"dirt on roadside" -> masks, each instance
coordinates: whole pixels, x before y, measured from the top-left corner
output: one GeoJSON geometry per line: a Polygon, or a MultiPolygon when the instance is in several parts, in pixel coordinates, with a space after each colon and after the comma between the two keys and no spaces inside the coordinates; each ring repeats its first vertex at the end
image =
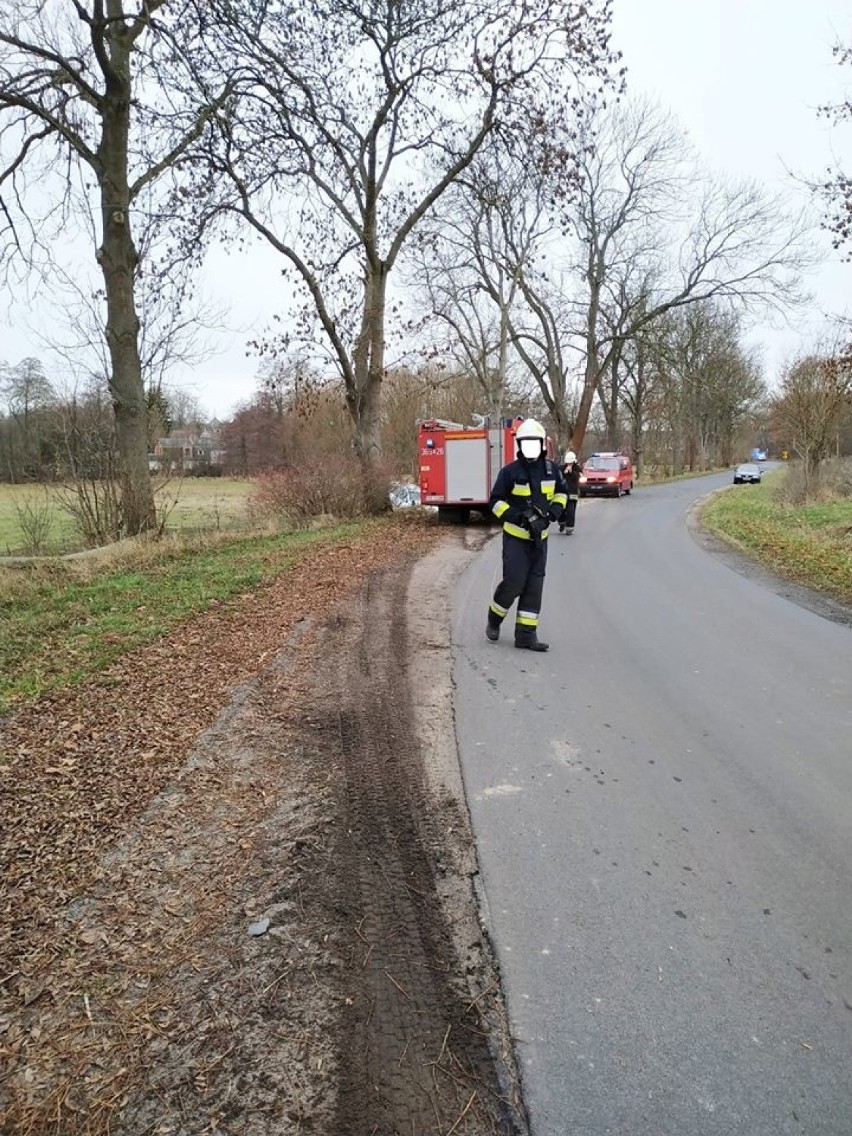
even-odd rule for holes
{"type": "MultiPolygon", "coordinates": [[[[5,842],[13,864],[0,916],[10,933],[0,939],[6,958],[0,969],[0,1130],[13,1136],[231,1133],[243,1136],[432,1136],[524,1133],[526,1125],[497,975],[473,894],[477,866],[454,750],[449,670],[449,586],[472,552],[461,532],[445,536],[411,530],[372,555],[364,572],[344,574],[341,560],[317,558],[310,570],[322,575],[321,602],[298,577],[259,593],[232,622],[210,621],[205,636],[221,631],[211,661],[237,652],[251,611],[259,665],[243,664],[243,679],[189,743],[167,776],[152,777],[150,798],[95,844],[97,821],[87,829],[90,855],[63,903],[55,856],[32,845],[44,824],[28,805],[62,774],[61,759],[21,714],[3,725],[11,759],[2,782],[4,816],[14,816],[16,797],[26,818],[26,847],[5,842]],[[52,884],[39,885],[39,862],[52,884]]],[[[52,704],[53,721],[73,721],[76,738],[93,728],[85,714],[99,715],[97,691],[71,705],[52,704]]],[[[65,801],[93,798],[97,785],[90,770],[65,801]]],[[[162,694],[175,716],[189,697],[174,686],[162,694]]],[[[133,673],[144,673],[144,658],[123,674],[123,696],[133,700],[133,673]]],[[[198,682],[221,682],[220,670],[199,671],[198,682]]]]}

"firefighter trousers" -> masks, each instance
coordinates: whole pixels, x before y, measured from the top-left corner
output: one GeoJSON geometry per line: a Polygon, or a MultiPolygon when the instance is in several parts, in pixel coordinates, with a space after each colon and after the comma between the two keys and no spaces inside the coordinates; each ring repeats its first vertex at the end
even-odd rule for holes
{"type": "Polygon", "coordinates": [[[499,626],[507,614],[514,601],[518,600],[515,628],[515,641],[536,640],[541,607],[547,556],[547,541],[525,540],[504,533],[502,553],[503,578],[495,590],[488,617],[492,626],[499,626]]]}

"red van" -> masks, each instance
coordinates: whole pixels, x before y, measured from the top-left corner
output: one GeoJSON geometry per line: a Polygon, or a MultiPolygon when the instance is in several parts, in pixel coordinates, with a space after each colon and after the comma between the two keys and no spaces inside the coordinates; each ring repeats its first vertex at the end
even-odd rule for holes
{"type": "Polygon", "coordinates": [[[579,480],[579,491],[581,496],[585,496],[598,494],[619,497],[632,491],[634,482],[634,471],[630,457],[622,452],[599,452],[591,455],[582,463],[583,471],[579,480]]]}

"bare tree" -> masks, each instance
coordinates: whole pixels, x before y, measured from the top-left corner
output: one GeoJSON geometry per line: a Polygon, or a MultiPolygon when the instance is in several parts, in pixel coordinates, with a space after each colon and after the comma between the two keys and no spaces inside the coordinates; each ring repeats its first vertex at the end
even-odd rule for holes
{"type": "Polygon", "coordinates": [[[417,0],[411,3],[366,4],[352,0],[311,0],[294,13],[256,0],[207,3],[215,63],[238,59],[243,96],[219,116],[220,144],[210,163],[214,178],[227,172],[233,191],[212,204],[241,216],[283,255],[308,295],[307,317],[294,333],[307,340],[318,331],[343,379],[359,457],[368,467],[380,452],[380,400],[388,322],[396,307],[387,282],[416,228],[495,131],[533,134],[545,122],[545,112],[568,113],[577,73],[603,82],[612,61],[608,45],[609,0],[586,4],[569,0],[530,0],[522,5],[509,0],[417,0]]]}
{"type": "Polygon", "coordinates": [[[528,261],[534,254],[547,222],[541,200],[536,200],[537,183],[528,179],[521,163],[500,146],[485,147],[436,206],[418,245],[417,281],[426,298],[435,323],[442,325],[449,340],[435,349],[452,354],[463,368],[474,376],[481,390],[485,412],[495,423],[503,415],[509,372],[517,333],[511,317],[521,294],[523,272],[528,261]]]}
{"type": "Polygon", "coordinates": [[[639,333],[626,344],[621,356],[623,364],[623,379],[618,392],[620,400],[626,411],[630,436],[630,446],[637,479],[641,479],[644,473],[645,455],[645,432],[652,405],[654,382],[659,373],[655,365],[654,341],[651,327],[639,333]]]}
{"type": "Polygon", "coordinates": [[[54,440],[49,436],[49,413],[56,403],[56,393],[44,370],[42,362],[35,358],[26,358],[14,365],[0,363],[0,408],[5,407],[8,417],[0,434],[0,458],[3,475],[13,482],[28,480],[42,480],[46,466],[50,467],[54,454],[54,440]]]}
{"type": "MultiPolygon", "coordinates": [[[[140,366],[148,412],[147,428],[149,445],[159,429],[157,422],[167,401],[174,404],[172,411],[181,403],[182,393],[173,386],[172,377],[177,367],[192,367],[211,354],[207,334],[226,325],[224,310],[200,298],[192,273],[166,269],[168,254],[157,256],[157,219],[142,218],[138,227],[140,255],[135,282],[135,296],[140,318],[138,345],[140,366]]],[[[30,332],[45,349],[62,361],[63,370],[78,384],[100,383],[111,371],[105,324],[105,290],[88,286],[73,272],[55,260],[50,269],[56,314],[52,320],[39,323],[30,332]]],[[[204,417],[197,405],[192,412],[200,422],[204,417]]],[[[176,425],[185,425],[171,412],[176,425]]]]}
{"type": "Polygon", "coordinates": [[[629,381],[623,392],[624,405],[632,410],[636,400],[654,409],[654,448],[658,456],[664,447],[667,455],[666,466],[673,471],[702,469],[731,464],[737,437],[765,404],[766,390],[759,362],[744,345],[741,321],[722,306],[708,301],[670,310],[644,330],[639,340],[629,343],[624,357],[629,381]]]}
{"type": "Polygon", "coordinates": [[[570,352],[577,349],[571,338],[572,308],[559,284],[552,253],[560,238],[554,207],[556,200],[563,200],[574,182],[576,154],[567,146],[557,155],[545,138],[517,150],[504,146],[490,147],[450,190],[435,215],[433,240],[425,251],[432,258],[424,267],[435,312],[450,326],[471,357],[479,346],[480,357],[487,364],[480,382],[493,401],[505,384],[508,361],[514,357],[535,386],[559,445],[569,442],[576,412],[575,371],[570,352]],[[479,328],[496,331],[488,340],[479,328]],[[487,365],[496,355],[498,366],[487,365]]]}
{"type": "Polygon", "coordinates": [[[791,217],[781,203],[751,184],[731,184],[703,177],[684,140],[671,120],[650,104],[642,101],[590,116],[596,142],[583,163],[579,195],[568,203],[564,220],[583,256],[585,375],[574,435],[574,449],[582,444],[591,407],[603,377],[627,341],[667,311],[713,299],[736,304],[740,310],[778,308],[800,301],[799,278],[808,258],[803,242],[807,222],[791,217]]]}
{"type": "MultiPolygon", "coordinates": [[[[646,102],[599,106],[591,99],[584,115],[549,125],[527,161],[521,190],[509,174],[510,199],[494,194],[488,204],[489,226],[468,226],[470,232],[499,230],[500,244],[482,242],[488,255],[475,260],[470,254],[477,240],[466,231],[462,278],[475,269],[479,286],[505,315],[511,343],[535,379],[558,435],[580,452],[596,397],[601,402],[609,444],[622,441],[618,418],[625,381],[623,358],[626,346],[666,312],[712,299],[737,305],[742,310],[795,303],[799,276],[806,259],[801,244],[803,225],[786,218],[779,205],[752,186],[730,186],[704,178],[685,140],[669,118],[646,102]],[[513,284],[511,305],[504,304],[493,282],[496,269],[513,284]]],[[[467,190],[482,206],[487,199],[469,176],[463,177],[453,194],[467,190]]]]}
{"type": "Polygon", "coordinates": [[[520,290],[526,310],[525,314],[519,314],[516,308],[510,323],[513,345],[537,384],[555,432],[557,444],[560,449],[569,445],[574,434],[578,405],[570,357],[570,312],[560,291],[548,286],[546,277],[533,272],[523,272],[520,277],[520,290]]]}
{"type": "MultiPolygon", "coordinates": [[[[810,186],[822,203],[825,228],[832,234],[834,249],[845,249],[845,259],[852,259],[848,246],[852,237],[852,175],[846,170],[836,165],[827,169],[825,179],[810,186]]],[[[837,125],[848,124],[852,117],[852,98],[847,97],[837,103],[827,104],[819,108],[819,113],[837,125]]],[[[852,48],[837,42],[833,49],[834,60],[841,66],[846,67],[852,65],[852,48]]]]}
{"type": "Polygon", "coordinates": [[[803,461],[805,474],[805,494],[810,493],[818,482],[821,462],[828,456],[842,420],[852,404],[852,357],[847,350],[807,355],[793,361],[785,370],[775,408],[791,439],[793,449],[803,461]]]}
{"type": "MultiPolygon", "coordinates": [[[[462,231],[466,247],[484,246],[474,264],[482,288],[505,313],[512,344],[538,385],[561,444],[575,439],[583,357],[586,361],[587,387],[600,394],[610,437],[617,436],[618,376],[619,354],[631,331],[637,309],[646,302],[648,266],[636,255],[630,257],[620,232],[634,223],[632,195],[622,202],[604,182],[603,170],[610,169],[606,137],[599,139],[596,102],[584,94],[580,112],[565,120],[551,122],[536,144],[519,153],[500,153],[492,180],[504,190],[491,189],[488,194],[467,175],[459,181],[455,195],[465,192],[480,205],[488,226],[467,224],[462,231]],[[492,281],[496,272],[512,281],[511,302],[504,305],[492,281]],[[481,227],[489,237],[495,230],[501,239],[483,241],[476,236],[481,227]],[[599,343],[606,339],[613,349],[601,360],[599,343]],[[609,398],[603,393],[604,372],[610,376],[609,398]],[[590,228],[596,240],[582,242],[590,228]],[[581,281],[588,289],[584,299],[581,281]]],[[[650,130],[631,139],[637,153],[648,141],[650,130]]],[[[671,175],[670,161],[660,161],[659,180],[671,175]]],[[[664,148],[661,142],[653,151],[658,159],[664,148]]],[[[615,109],[610,115],[617,118],[625,112],[615,109]]],[[[585,426],[591,405],[584,408],[585,426]]]]}
{"type": "Polygon", "coordinates": [[[198,397],[193,393],[183,390],[174,390],[162,389],[162,396],[169,425],[174,429],[194,429],[199,431],[203,428],[206,421],[205,411],[198,397]]]}
{"type": "Polygon", "coordinates": [[[0,0],[0,189],[0,223],[4,222],[5,249],[32,258],[33,250],[48,243],[36,218],[38,196],[58,186],[49,217],[61,226],[90,211],[99,215],[99,240],[95,257],[102,273],[106,306],[105,332],[110,361],[109,380],[121,466],[121,500],[125,531],[131,535],[156,527],[155,507],[147,460],[146,402],[139,345],[140,325],[136,294],[139,253],[133,233],[141,196],[177,165],[201,135],[216,103],[205,99],[201,109],[179,98],[175,77],[184,64],[173,47],[166,18],[185,22],[189,5],[181,0],[0,0]],[[92,175],[96,186],[91,189],[81,169],[92,175]]]}
{"type": "Polygon", "coordinates": [[[738,320],[728,312],[721,311],[711,302],[687,306],[680,314],[679,323],[688,338],[690,355],[681,377],[682,388],[683,428],[686,445],[686,465],[691,470],[732,464],[735,432],[746,418],[756,411],[766,393],[759,367],[755,360],[741,345],[741,330],[738,320]]]}
{"type": "Polygon", "coordinates": [[[106,383],[102,377],[89,379],[79,389],[66,393],[58,408],[58,418],[62,435],[62,471],[65,479],[56,492],[56,498],[62,509],[70,515],[86,547],[97,547],[115,540],[121,528],[123,514],[115,420],[106,383]]]}

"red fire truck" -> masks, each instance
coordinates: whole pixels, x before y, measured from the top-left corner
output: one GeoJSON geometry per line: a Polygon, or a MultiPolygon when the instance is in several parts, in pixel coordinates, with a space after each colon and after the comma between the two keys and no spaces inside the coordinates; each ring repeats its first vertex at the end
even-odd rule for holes
{"type": "MultiPolygon", "coordinates": [[[[419,475],[422,505],[437,506],[439,519],[467,523],[472,510],[477,510],[490,517],[488,504],[492,487],[500,468],[516,458],[515,431],[523,418],[502,419],[499,426],[491,426],[485,421],[472,426],[434,419],[418,421],[419,443],[419,475]]],[[[553,457],[552,442],[548,439],[547,449],[549,457],[553,457]]]]}

